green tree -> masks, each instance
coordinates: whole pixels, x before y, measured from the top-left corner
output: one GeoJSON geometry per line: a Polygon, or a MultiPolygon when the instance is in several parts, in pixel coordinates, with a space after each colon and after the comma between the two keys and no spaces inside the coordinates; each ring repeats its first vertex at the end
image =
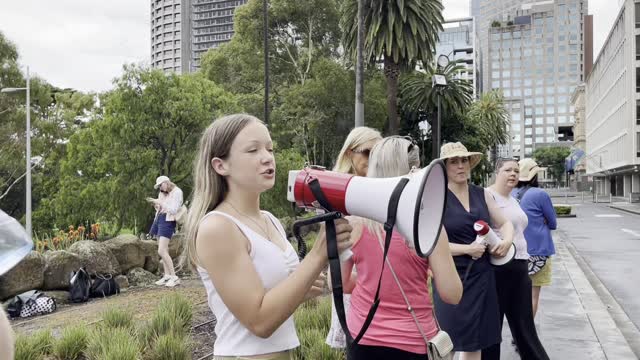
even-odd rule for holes
{"type": "Polygon", "coordinates": [[[423,111],[429,113],[435,113],[437,110],[437,105],[438,97],[441,97],[441,113],[460,113],[467,110],[473,99],[473,86],[469,81],[456,77],[462,70],[466,69],[462,62],[455,61],[450,63],[443,69],[439,72],[434,65],[427,66],[424,73],[417,71],[402,79],[400,89],[400,97],[402,106],[415,111],[423,111]],[[432,84],[432,79],[435,74],[445,75],[447,86],[443,87],[434,88],[432,84]]]}
{"type": "Polygon", "coordinates": [[[104,114],[102,118],[91,122],[86,128],[73,135],[69,141],[67,155],[63,162],[60,190],[53,200],[53,209],[58,223],[76,224],[87,221],[105,220],[114,221],[115,233],[124,226],[131,227],[148,224],[152,219],[153,213],[144,198],[154,195],[152,185],[156,177],[161,174],[167,175],[182,188],[186,197],[191,192],[192,182],[191,177],[194,152],[203,129],[216,117],[223,114],[240,110],[233,96],[200,75],[165,75],[159,71],[143,69],[135,66],[125,66],[124,74],[114,82],[116,88],[104,96],[104,114]]]}
{"type": "MultiPolygon", "coordinates": [[[[312,68],[311,77],[304,85],[296,84],[282,90],[280,100],[273,112],[272,134],[279,146],[285,148],[296,147],[309,163],[327,166],[332,165],[348,133],[353,126],[354,96],[353,88],[355,83],[354,73],[346,69],[336,62],[326,58],[318,61],[312,68]]],[[[384,104],[384,82],[378,74],[373,73],[366,81],[365,104],[367,108],[367,126],[381,128],[385,115],[384,104]]]]}
{"type": "Polygon", "coordinates": [[[482,94],[479,100],[475,101],[470,107],[467,116],[469,121],[474,124],[479,131],[473,136],[486,145],[488,149],[494,149],[499,145],[508,143],[509,137],[509,133],[508,129],[509,123],[509,114],[504,105],[504,98],[501,92],[495,90],[490,92],[482,94]]]}
{"type": "Polygon", "coordinates": [[[565,171],[565,160],[570,154],[570,149],[566,147],[559,147],[550,147],[538,148],[533,152],[532,156],[540,166],[544,166],[548,168],[549,173],[559,184],[562,180],[562,178],[565,171]]]}
{"type": "MultiPolygon", "coordinates": [[[[442,30],[442,12],[443,6],[439,0],[401,0],[397,1],[377,0],[368,1],[364,9],[365,15],[365,57],[372,65],[382,58],[384,65],[384,72],[387,83],[387,104],[390,134],[397,134],[399,129],[398,110],[398,78],[402,70],[414,67],[418,60],[427,63],[431,61],[437,40],[438,32],[442,30]]],[[[344,32],[343,44],[352,59],[356,50],[357,28],[357,0],[346,0],[343,4],[343,10],[341,20],[341,26],[344,32]]]]}

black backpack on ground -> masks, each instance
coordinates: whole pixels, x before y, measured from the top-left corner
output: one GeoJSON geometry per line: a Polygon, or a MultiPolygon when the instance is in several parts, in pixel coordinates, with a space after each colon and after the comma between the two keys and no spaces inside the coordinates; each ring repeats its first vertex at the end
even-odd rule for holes
{"type": "Polygon", "coordinates": [[[71,273],[71,278],[69,290],[70,293],[69,298],[71,302],[75,303],[79,303],[88,301],[90,293],[91,285],[91,279],[89,275],[84,268],[81,267],[78,271],[71,273]]]}
{"type": "Polygon", "coordinates": [[[96,278],[91,286],[90,291],[90,297],[104,297],[119,294],[120,290],[119,286],[115,280],[112,275],[108,274],[104,275],[96,274],[96,278]]]}

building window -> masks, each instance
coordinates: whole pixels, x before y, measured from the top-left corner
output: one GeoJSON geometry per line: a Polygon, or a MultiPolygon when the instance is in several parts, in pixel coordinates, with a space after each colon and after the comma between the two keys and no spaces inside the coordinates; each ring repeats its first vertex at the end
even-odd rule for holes
{"type": "Polygon", "coordinates": [[[640,3],[635,3],[635,26],[636,28],[640,28],[640,3]]]}
{"type": "Polygon", "coordinates": [[[636,100],[636,124],[639,125],[640,125],[640,100],[636,100]]]}
{"type": "MultiPolygon", "coordinates": [[[[636,52],[635,50],[636,56],[636,60],[640,60],[640,35],[636,35],[635,37],[636,39],[636,43],[635,41],[636,47],[636,52]]],[[[636,26],[638,25],[636,22],[636,26]]],[[[638,5],[637,3],[636,5],[638,5]]]]}
{"type": "Polygon", "coordinates": [[[640,132],[637,132],[636,135],[636,141],[637,157],[640,157],[640,132]]]}

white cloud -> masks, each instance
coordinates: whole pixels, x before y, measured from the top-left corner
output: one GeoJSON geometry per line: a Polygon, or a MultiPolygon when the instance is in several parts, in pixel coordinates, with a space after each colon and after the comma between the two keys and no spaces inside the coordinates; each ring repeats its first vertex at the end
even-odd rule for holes
{"type": "Polygon", "coordinates": [[[37,74],[56,86],[63,87],[70,87],[86,91],[102,91],[112,87],[111,81],[121,73],[123,63],[148,61],[150,54],[150,28],[149,24],[150,6],[148,1],[136,0],[132,1],[120,0],[101,1],[97,0],[59,0],[53,1],[23,0],[21,1],[4,1],[0,13],[0,31],[18,46],[21,65],[29,65],[31,72],[37,74]]]}
{"type": "MultiPolygon", "coordinates": [[[[121,74],[123,64],[134,62],[148,62],[150,57],[150,0],[30,0],[12,1],[4,0],[0,14],[0,31],[18,46],[21,65],[29,65],[32,72],[44,78],[55,86],[70,87],[85,91],[100,91],[110,89],[112,79],[121,74]]],[[[619,1],[607,0],[589,0],[589,13],[594,15],[594,59],[603,44],[619,10],[619,1]]],[[[443,0],[445,19],[469,16],[469,0],[443,0]]]]}

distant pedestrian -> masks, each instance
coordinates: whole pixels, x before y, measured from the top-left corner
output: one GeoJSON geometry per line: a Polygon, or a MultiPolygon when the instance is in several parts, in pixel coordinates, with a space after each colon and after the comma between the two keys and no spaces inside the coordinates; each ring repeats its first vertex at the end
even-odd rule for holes
{"type": "Polygon", "coordinates": [[[159,176],[156,180],[154,188],[159,190],[159,194],[157,199],[150,198],[146,199],[152,204],[156,210],[155,218],[149,234],[158,236],[158,253],[162,260],[164,275],[156,284],[169,287],[173,287],[180,284],[180,279],[176,276],[173,262],[169,253],[169,243],[175,232],[176,226],[176,217],[183,204],[183,191],[178,187],[166,176],[159,176]]]}
{"type": "Polygon", "coordinates": [[[528,224],[524,231],[529,257],[528,271],[532,281],[532,302],[533,318],[537,314],[541,287],[551,285],[552,277],[552,267],[551,256],[555,254],[555,249],[551,232],[557,228],[556,214],[550,196],[543,190],[539,188],[537,173],[539,169],[538,165],[533,159],[527,158],[519,161],[519,182],[516,189],[512,190],[512,196],[518,200],[522,209],[526,214],[528,219],[528,224]]]}
{"type": "MultiPolygon", "coordinates": [[[[510,262],[502,266],[494,267],[500,314],[500,326],[506,314],[514,342],[523,360],[548,360],[549,358],[537,335],[532,312],[532,283],[528,275],[528,261],[527,242],[524,235],[524,230],[528,225],[528,217],[520,207],[516,199],[510,196],[511,192],[517,185],[519,181],[519,166],[516,159],[498,159],[496,163],[496,182],[487,189],[495,199],[503,214],[514,225],[514,242],[516,249],[515,258],[510,262]]],[[[483,350],[483,358],[499,357],[500,353],[500,344],[496,344],[483,350]]],[[[495,231],[500,237],[499,230],[495,231]]]]}

